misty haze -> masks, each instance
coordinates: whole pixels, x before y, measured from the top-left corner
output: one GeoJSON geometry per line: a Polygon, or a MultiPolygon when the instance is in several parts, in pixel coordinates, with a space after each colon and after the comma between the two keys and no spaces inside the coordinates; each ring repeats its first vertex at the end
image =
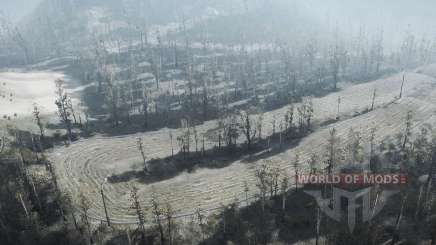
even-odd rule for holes
{"type": "Polygon", "coordinates": [[[218,245],[379,245],[436,245],[436,149],[436,1],[430,0],[165,0],[0,0],[0,245],[183,245],[187,244],[218,245]]]}

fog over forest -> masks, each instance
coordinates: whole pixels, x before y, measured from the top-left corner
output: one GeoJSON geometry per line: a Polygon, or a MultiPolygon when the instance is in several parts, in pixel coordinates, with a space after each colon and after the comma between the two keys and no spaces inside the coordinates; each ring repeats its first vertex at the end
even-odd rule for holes
{"type": "Polygon", "coordinates": [[[368,245],[436,245],[436,48],[436,0],[43,0],[0,0],[0,245],[368,245]]]}
{"type": "Polygon", "coordinates": [[[1,12],[9,17],[14,21],[16,22],[21,20],[22,18],[31,13],[34,9],[42,0],[0,0],[0,12],[1,12]]]}

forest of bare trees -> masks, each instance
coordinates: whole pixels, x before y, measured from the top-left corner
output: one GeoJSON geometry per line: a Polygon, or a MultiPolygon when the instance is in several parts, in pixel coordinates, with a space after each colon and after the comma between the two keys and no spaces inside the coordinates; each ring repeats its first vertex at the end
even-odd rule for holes
{"type": "Polygon", "coordinates": [[[338,22],[352,13],[343,12],[343,16],[320,16],[322,4],[309,15],[306,8],[281,1],[154,1],[71,1],[43,0],[28,16],[18,23],[0,10],[0,111],[0,138],[0,244],[24,245],[37,244],[177,245],[182,244],[362,244],[436,244],[435,194],[436,144],[434,113],[436,42],[433,36],[400,25],[407,20],[399,20],[396,29],[383,22],[374,29],[372,22],[362,23],[350,17],[350,23],[338,22]],[[300,175],[323,176],[350,173],[397,174],[407,175],[407,181],[388,199],[383,199],[381,186],[375,186],[369,202],[372,208],[383,202],[384,209],[349,230],[346,223],[334,219],[322,209],[340,203],[343,213],[355,205],[343,200],[334,200],[334,185],[314,186],[298,182],[300,175]],[[327,206],[307,193],[318,188],[327,206]],[[50,79],[48,84],[38,77],[29,78],[34,73],[50,79]],[[48,98],[44,93],[45,85],[51,92],[48,98]]]}

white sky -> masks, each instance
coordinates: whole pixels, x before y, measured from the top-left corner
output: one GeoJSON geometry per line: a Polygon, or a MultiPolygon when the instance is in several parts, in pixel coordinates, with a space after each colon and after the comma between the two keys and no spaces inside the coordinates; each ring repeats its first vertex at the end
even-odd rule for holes
{"type": "Polygon", "coordinates": [[[2,12],[13,21],[17,21],[21,18],[30,13],[41,0],[0,0],[0,12],[2,12]]]}

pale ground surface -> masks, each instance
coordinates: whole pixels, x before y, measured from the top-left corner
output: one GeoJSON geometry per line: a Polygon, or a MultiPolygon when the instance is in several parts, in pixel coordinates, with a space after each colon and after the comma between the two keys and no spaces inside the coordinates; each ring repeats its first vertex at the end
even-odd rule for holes
{"type": "MultiPolygon", "coordinates": [[[[394,97],[398,96],[401,84],[402,74],[359,85],[351,86],[341,91],[313,100],[315,111],[315,120],[319,122],[334,118],[337,114],[337,99],[340,95],[342,103],[340,108],[341,120],[328,126],[320,128],[305,138],[295,147],[267,158],[248,163],[242,159],[235,162],[227,167],[219,169],[199,169],[192,173],[182,173],[174,178],[150,184],[141,184],[134,180],[116,184],[105,183],[104,188],[111,220],[116,223],[135,223],[136,219],[131,209],[130,192],[132,185],[139,187],[139,195],[145,208],[149,207],[152,191],[156,192],[162,202],[167,200],[179,215],[191,213],[198,207],[203,210],[212,209],[244,198],[243,184],[246,180],[250,187],[250,196],[256,192],[254,173],[255,168],[267,160],[268,164],[286,170],[288,175],[293,175],[292,162],[298,152],[304,169],[308,168],[306,162],[311,154],[323,155],[329,131],[333,127],[337,129],[344,145],[350,128],[361,132],[366,145],[371,128],[377,127],[377,140],[401,132],[404,128],[404,123],[407,111],[412,110],[414,114],[414,127],[427,123],[435,124],[436,118],[433,114],[436,109],[436,78],[427,75],[408,72],[404,86],[403,98],[394,102],[394,97]],[[349,117],[357,111],[361,111],[370,106],[373,88],[377,89],[376,107],[374,111],[355,117],[349,117]]],[[[141,158],[136,146],[136,137],[142,137],[148,158],[164,157],[171,155],[169,129],[117,137],[106,137],[98,136],[73,143],[70,147],[56,147],[49,157],[54,162],[61,186],[77,203],[79,191],[83,193],[91,203],[90,215],[97,219],[104,219],[103,207],[99,190],[106,176],[134,169],[139,170],[141,166],[141,158]]],[[[264,114],[264,135],[271,134],[271,121],[274,116],[280,120],[287,107],[264,114]]],[[[209,121],[198,127],[199,133],[216,126],[216,121],[209,121]]],[[[179,130],[171,130],[175,138],[179,134],[179,130]]],[[[426,72],[431,75],[435,73],[426,72]]]]}
{"type": "Polygon", "coordinates": [[[57,79],[65,78],[64,74],[52,72],[4,72],[0,74],[0,82],[4,91],[8,95],[12,94],[12,101],[2,102],[0,105],[0,110],[2,115],[13,115],[15,112],[19,116],[31,115],[34,103],[38,104],[41,109],[41,113],[44,114],[54,113],[56,109],[54,102],[54,98],[55,86],[54,81],[57,79]]]}
{"type": "MultiPolygon", "coordinates": [[[[41,113],[42,119],[44,123],[55,121],[57,108],[55,104],[55,85],[54,81],[57,79],[62,79],[66,81],[68,86],[75,85],[76,82],[72,80],[67,76],[60,72],[50,71],[34,71],[12,70],[8,71],[0,72],[0,96],[6,96],[0,99],[0,117],[10,117],[12,121],[4,120],[0,120],[0,128],[4,129],[4,124],[13,124],[22,129],[35,131],[37,129],[32,117],[34,104],[36,103],[41,113]]],[[[77,104],[77,93],[82,87],[66,90],[73,98],[73,103],[77,104]]]]}

